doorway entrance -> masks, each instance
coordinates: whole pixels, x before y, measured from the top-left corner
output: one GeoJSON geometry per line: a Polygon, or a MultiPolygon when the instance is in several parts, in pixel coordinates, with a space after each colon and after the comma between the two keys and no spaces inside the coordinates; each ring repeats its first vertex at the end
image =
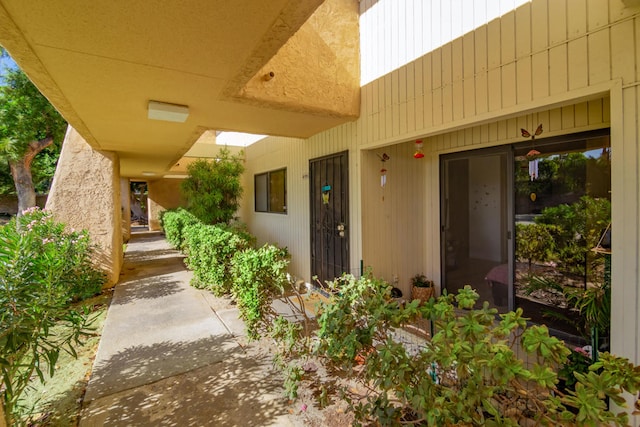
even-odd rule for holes
{"type": "Polygon", "coordinates": [[[310,208],[311,230],[311,275],[316,277],[322,283],[332,280],[349,271],[349,249],[348,196],[349,192],[348,177],[348,152],[343,152],[338,154],[310,160],[310,208]]]}
{"type": "Polygon", "coordinates": [[[443,286],[450,293],[455,293],[466,285],[471,285],[480,295],[479,302],[486,301],[501,311],[507,311],[509,307],[509,280],[511,268],[510,261],[511,257],[509,208],[511,198],[508,196],[511,182],[508,178],[510,174],[510,148],[479,150],[445,156],[441,159],[441,228],[443,286]]]}

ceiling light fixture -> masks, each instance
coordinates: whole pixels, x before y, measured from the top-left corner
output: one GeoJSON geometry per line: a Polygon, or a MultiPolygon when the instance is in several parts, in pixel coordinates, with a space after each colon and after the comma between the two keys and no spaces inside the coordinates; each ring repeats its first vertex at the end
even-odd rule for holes
{"type": "Polygon", "coordinates": [[[150,100],[148,104],[148,119],[176,122],[184,123],[189,115],[189,106],[184,105],[173,104],[150,100]]]}

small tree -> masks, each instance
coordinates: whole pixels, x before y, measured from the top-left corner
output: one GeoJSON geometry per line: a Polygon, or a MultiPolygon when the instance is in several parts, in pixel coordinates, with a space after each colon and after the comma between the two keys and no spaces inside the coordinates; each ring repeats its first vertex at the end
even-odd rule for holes
{"type": "MultiPolygon", "coordinates": [[[[35,157],[48,147],[61,142],[67,125],[64,119],[38,90],[23,72],[18,69],[7,69],[3,77],[4,82],[0,89],[0,159],[8,162],[18,198],[18,213],[36,205],[35,188],[31,170],[35,157]]],[[[49,162],[44,162],[49,165],[49,174],[53,171],[49,162]]]]}
{"type": "Polygon", "coordinates": [[[215,160],[208,160],[200,159],[189,165],[187,169],[189,176],[182,184],[182,191],[187,203],[188,210],[206,224],[229,223],[233,218],[239,206],[239,201],[242,194],[242,187],[240,181],[241,175],[244,171],[241,154],[233,155],[227,148],[223,148],[215,160]]]}

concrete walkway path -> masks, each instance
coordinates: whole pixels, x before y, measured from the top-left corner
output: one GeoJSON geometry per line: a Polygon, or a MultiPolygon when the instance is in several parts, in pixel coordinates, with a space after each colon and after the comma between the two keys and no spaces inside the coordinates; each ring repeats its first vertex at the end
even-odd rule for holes
{"type": "Polygon", "coordinates": [[[272,370],[270,358],[265,350],[244,345],[243,328],[236,309],[206,292],[190,287],[191,273],[184,268],[183,257],[169,246],[161,234],[152,232],[135,233],[128,244],[121,279],[115,289],[85,397],[80,423],[80,427],[99,426],[295,426],[300,425],[289,412],[290,408],[283,396],[281,377],[272,370]]]}

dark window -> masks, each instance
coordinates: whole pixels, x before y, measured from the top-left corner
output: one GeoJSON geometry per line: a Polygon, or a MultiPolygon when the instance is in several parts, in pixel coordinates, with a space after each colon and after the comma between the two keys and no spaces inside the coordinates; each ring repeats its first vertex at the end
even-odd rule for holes
{"type": "Polygon", "coordinates": [[[286,200],[286,168],[255,175],[254,179],[255,187],[255,212],[287,213],[286,200]]]}

